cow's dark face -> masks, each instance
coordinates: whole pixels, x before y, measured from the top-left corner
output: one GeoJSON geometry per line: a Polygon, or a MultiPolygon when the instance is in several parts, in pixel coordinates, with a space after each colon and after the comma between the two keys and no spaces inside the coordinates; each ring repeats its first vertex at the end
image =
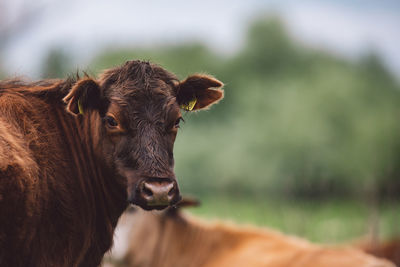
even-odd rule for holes
{"type": "Polygon", "coordinates": [[[199,75],[194,75],[181,82],[173,75],[156,65],[138,61],[131,61],[121,67],[109,70],[102,75],[99,81],[95,81],[89,78],[79,81],[66,98],[69,111],[83,115],[90,114],[96,122],[99,138],[96,150],[106,166],[120,177],[126,179],[128,199],[130,203],[136,204],[145,209],[161,209],[174,204],[180,200],[179,190],[174,171],[173,145],[182,119],[181,114],[181,108],[188,110],[198,110],[208,106],[222,98],[222,91],[207,89],[211,87],[219,87],[223,84],[209,76],[199,75]],[[78,93],[83,88],[86,93],[78,93]],[[75,97],[76,106],[72,103],[75,97]],[[75,91],[75,96],[70,95],[75,91]]]}
{"type": "Polygon", "coordinates": [[[128,200],[147,209],[158,209],[175,203],[180,199],[178,186],[175,177],[174,170],[173,145],[182,119],[180,109],[175,97],[173,85],[154,79],[147,88],[135,83],[122,88],[117,85],[109,91],[110,103],[103,118],[103,127],[107,137],[103,141],[103,152],[106,157],[108,165],[114,166],[117,172],[127,179],[128,200]]]}

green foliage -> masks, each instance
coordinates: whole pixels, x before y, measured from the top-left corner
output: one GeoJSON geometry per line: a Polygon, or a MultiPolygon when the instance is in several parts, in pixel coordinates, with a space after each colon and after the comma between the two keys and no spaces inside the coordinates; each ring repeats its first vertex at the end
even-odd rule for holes
{"type": "Polygon", "coordinates": [[[225,83],[225,99],[209,111],[185,114],[186,125],[182,127],[177,139],[175,148],[176,170],[183,192],[238,192],[287,196],[305,196],[346,195],[383,188],[390,182],[398,180],[399,170],[396,166],[400,156],[400,86],[384,68],[377,57],[373,54],[365,56],[357,62],[352,62],[318,51],[303,47],[290,39],[284,28],[277,18],[259,20],[249,28],[246,45],[234,56],[227,58],[216,55],[200,44],[188,44],[179,46],[144,49],[127,49],[106,51],[94,60],[92,68],[95,72],[134,59],[150,60],[159,64],[183,78],[190,73],[207,71],[225,83]]]}
{"type": "Polygon", "coordinates": [[[64,78],[71,74],[71,70],[70,58],[68,54],[64,51],[60,49],[52,49],[47,55],[44,61],[41,76],[44,78],[64,78]]]}
{"type": "Polygon", "coordinates": [[[91,70],[97,73],[113,66],[117,66],[129,60],[138,59],[151,61],[168,68],[168,70],[178,75],[179,78],[183,78],[188,75],[194,72],[208,72],[217,71],[217,68],[221,66],[221,60],[215,55],[211,53],[205,46],[198,44],[188,44],[174,47],[156,47],[150,50],[140,49],[129,49],[113,50],[111,49],[97,57],[91,65],[91,70]]]}

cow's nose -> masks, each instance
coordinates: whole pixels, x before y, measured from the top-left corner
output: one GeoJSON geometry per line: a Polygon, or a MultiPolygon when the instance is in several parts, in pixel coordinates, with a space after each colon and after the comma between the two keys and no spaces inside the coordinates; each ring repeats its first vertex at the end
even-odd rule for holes
{"type": "Polygon", "coordinates": [[[176,182],[174,179],[164,178],[148,178],[142,181],[139,185],[139,196],[145,204],[147,206],[150,208],[153,207],[159,209],[161,209],[174,204],[180,199],[178,187],[176,182]]]}

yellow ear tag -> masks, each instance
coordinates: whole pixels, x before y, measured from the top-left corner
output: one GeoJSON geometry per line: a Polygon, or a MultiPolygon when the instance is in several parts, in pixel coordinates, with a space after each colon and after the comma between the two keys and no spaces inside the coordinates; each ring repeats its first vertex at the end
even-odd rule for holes
{"type": "Polygon", "coordinates": [[[82,105],[80,101],[80,99],[78,99],[78,107],[79,113],[83,115],[84,114],[82,105]]]}
{"type": "Polygon", "coordinates": [[[193,110],[194,107],[197,101],[197,100],[195,97],[194,99],[190,101],[186,104],[181,104],[180,107],[181,108],[187,111],[189,111],[193,110]]]}

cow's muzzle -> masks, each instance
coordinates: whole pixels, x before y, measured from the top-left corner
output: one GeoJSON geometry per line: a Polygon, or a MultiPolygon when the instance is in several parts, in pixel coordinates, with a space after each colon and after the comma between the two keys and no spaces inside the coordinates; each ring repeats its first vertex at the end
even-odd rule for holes
{"type": "Polygon", "coordinates": [[[175,179],[167,178],[149,177],[144,179],[138,183],[135,189],[135,193],[130,197],[129,201],[134,204],[141,206],[144,210],[159,209],[163,209],[169,206],[176,204],[181,198],[176,180],[175,179]]]}

